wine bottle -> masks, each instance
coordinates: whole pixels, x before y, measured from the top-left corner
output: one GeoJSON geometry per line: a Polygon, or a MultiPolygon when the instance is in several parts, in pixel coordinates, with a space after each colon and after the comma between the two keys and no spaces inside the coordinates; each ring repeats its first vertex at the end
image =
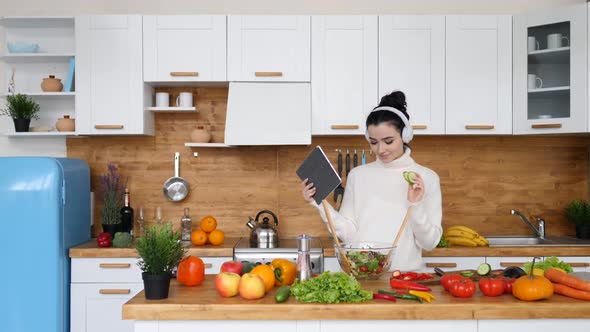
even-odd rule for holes
{"type": "Polygon", "coordinates": [[[122,231],[127,232],[133,235],[134,217],[134,211],[130,204],[130,195],[128,190],[126,187],[124,197],[124,205],[120,211],[122,231]]]}

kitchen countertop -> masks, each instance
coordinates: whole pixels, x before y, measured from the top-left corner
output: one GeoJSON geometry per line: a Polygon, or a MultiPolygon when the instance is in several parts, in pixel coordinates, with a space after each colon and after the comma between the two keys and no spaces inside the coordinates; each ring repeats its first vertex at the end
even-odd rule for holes
{"type": "MultiPolygon", "coordinates": [[[[590,301],[577,300],[558,295],[546,300],[531,302],[519,301],[509,294],[496,297],[486,297],[478,291],[473,298],[463,299],[453,297],[440,286],[432,286],[432,294],[438,298],[431,303],[418,303],[413,301],[399,300],[394,303],[382,300],[376,300],[355,304],[311,304],[301,303],[292,296],[285,303],[277,304],[274,299],[275,288],[260,300],[244,300],[238,296],[231,298],[221,298],[214,288],[214,275],[207,275],[205,280],[200,286],[188,287],[180,284],[175,280],[171,281],[169,298],[162,300],[146,300],[143,290],[123,305],[123,319],[146,320],[292,320],[295,316],[299,320],[432,320],[498,319],[580,318],[590,317],[590,301]]],[[[362,282],[362,288],[367,290],[390,289],[386,280],[362,282]]]]}
{"type": "MultiPolygon", "coordinates": [[[[463,247],[458,246],[450,248],[436,248],[431,251],[423,251],[423,257],[481,257],[485,256],[508,257],[531,256],[590,256],[590,246],[523,246],[481,247],[463,247]]],[[[139,257],[134,248],[98,248],[95,238],[88,242],[70,249],[68,254],[72,258],[91,258],[114,257],[139,257]]],[[[199,246],[193,246],[189,248],[188,254],[203,257],[214,257],[233,256],[233,249],[239,240],[239,237],[227,237],[222,245],[216,246],[209,245],[199,246]]],[[[324,237],[320,238],[324,251],[324,257],[335,257],[335,251],[331,238],[324,237]]]]}
{"type": "MultiPolygon", "coordinates": [[[[113,258],[134,257],[140,257],[136,251],[135,248],[115,248],[111,247],[107,248],[99,248],[96,242],[96,238],[92,240],[76,247],[70,248],[69,255],[72,258],[102,258],[109,257],[113,258]]],[[[226,237],[223,244],[216,246],[210,245],[196,246],[192,245],[188,250],[188,254],[200,257],[212,257],[233,256],[233,249],[240,238],[238,237],[226,237]]]]}

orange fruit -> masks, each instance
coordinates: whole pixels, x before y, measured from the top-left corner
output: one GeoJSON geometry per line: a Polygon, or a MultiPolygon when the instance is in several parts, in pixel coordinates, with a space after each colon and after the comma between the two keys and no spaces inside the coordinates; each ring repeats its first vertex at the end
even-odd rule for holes
{"type": "Polygon", "coordinates": [[[217,229],[208,234],[208,241],[213,245],[219,245],[223,243],[225,238],[224,233],[223,231],[217,229]]]}
{"type": "Polygon", "coordinates": [[[204,232],[209,233],[216,229],[217,225],[217,223],[216,219],[212,216],[207,216],[200,220],[200,227],[204,232]]]}
{"type": "Polygon", "coordinates": [[[269,265],[263,264],[259,264],[261,265],[258,265],[249,272],[255,274],[262,278],[265,286],[265,291],[267,292],[271,290],[274,286],[275,284],[275,274],[271,266],[269,265]]]}
{"type": "Polygon", "coordinates": [[[207,243],[207,239],[208,237],[206,233],[204,231],[200,230],[196,230],[191,233],[191,242],[195,245],[203,245],[207,243]]]}

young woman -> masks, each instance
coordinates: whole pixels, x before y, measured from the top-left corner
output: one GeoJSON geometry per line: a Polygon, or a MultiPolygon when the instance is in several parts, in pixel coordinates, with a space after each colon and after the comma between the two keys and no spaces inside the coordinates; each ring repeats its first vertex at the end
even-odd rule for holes
{"type": "MultiPolygon", "coordinates": [[[[411,156],[411,151],[408,145],[412,138],[412,130],[406,108],[405,95],[400,91],[395,91],[381,98],[379,106],[370,112],[366,120],[366,138],[378,160],[352,169],[347,178],[346,188],[340,210],[336,212],[330,205],[330,210],[338,237],[344,242],[353,242],[362,241],[392,243],[401,225],[409,207],[413,206],[409,220],[398,242],[391,269],[412,270],[419,268],[421,263],[421,251],[434,249],[442,236],[441,220],[442,216],[440,182],[437,173],[415,162],[411,156]],[[401,174],[405,171],[414,171],[416,175],[413,179],[414,184],[410,186],[401,174]]],[[[318,209],[323,220],[327,222],[323,208],[315,203],[313,197],[315,190],[312,183],[307,183],[307,179],[302,182],[304,199],[318,209]]]]}

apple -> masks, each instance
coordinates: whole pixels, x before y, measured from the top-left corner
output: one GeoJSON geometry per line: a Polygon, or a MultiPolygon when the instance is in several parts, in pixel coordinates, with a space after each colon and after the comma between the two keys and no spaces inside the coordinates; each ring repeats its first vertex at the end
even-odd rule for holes
{"type": "Polygon", "coordinates": [[[264,282],[261,277],[255,274],[251,273],[245,273],[241,278],[239,282],[238,291],[240,296],[245,299],[259,299],[265,296],[265,287],[264,282]]]}
{"type": "Polygon", "coordinates": [[[241,279],[239,275],[235,273],[229,272],[221,272],[216,276],[215,281],[215,288],[219,294],[223,297],[232,297],[238,294],[238,289],[241,279]]]}
{"type": "Polygon", "coordinates": [[[242,271],[243,265],[241,262],[235,261],[231,260],[233,261],[227,261],[222,264],[220,270],[220,272],[232,272],[237,274],[242,275],[242,271]]]}

